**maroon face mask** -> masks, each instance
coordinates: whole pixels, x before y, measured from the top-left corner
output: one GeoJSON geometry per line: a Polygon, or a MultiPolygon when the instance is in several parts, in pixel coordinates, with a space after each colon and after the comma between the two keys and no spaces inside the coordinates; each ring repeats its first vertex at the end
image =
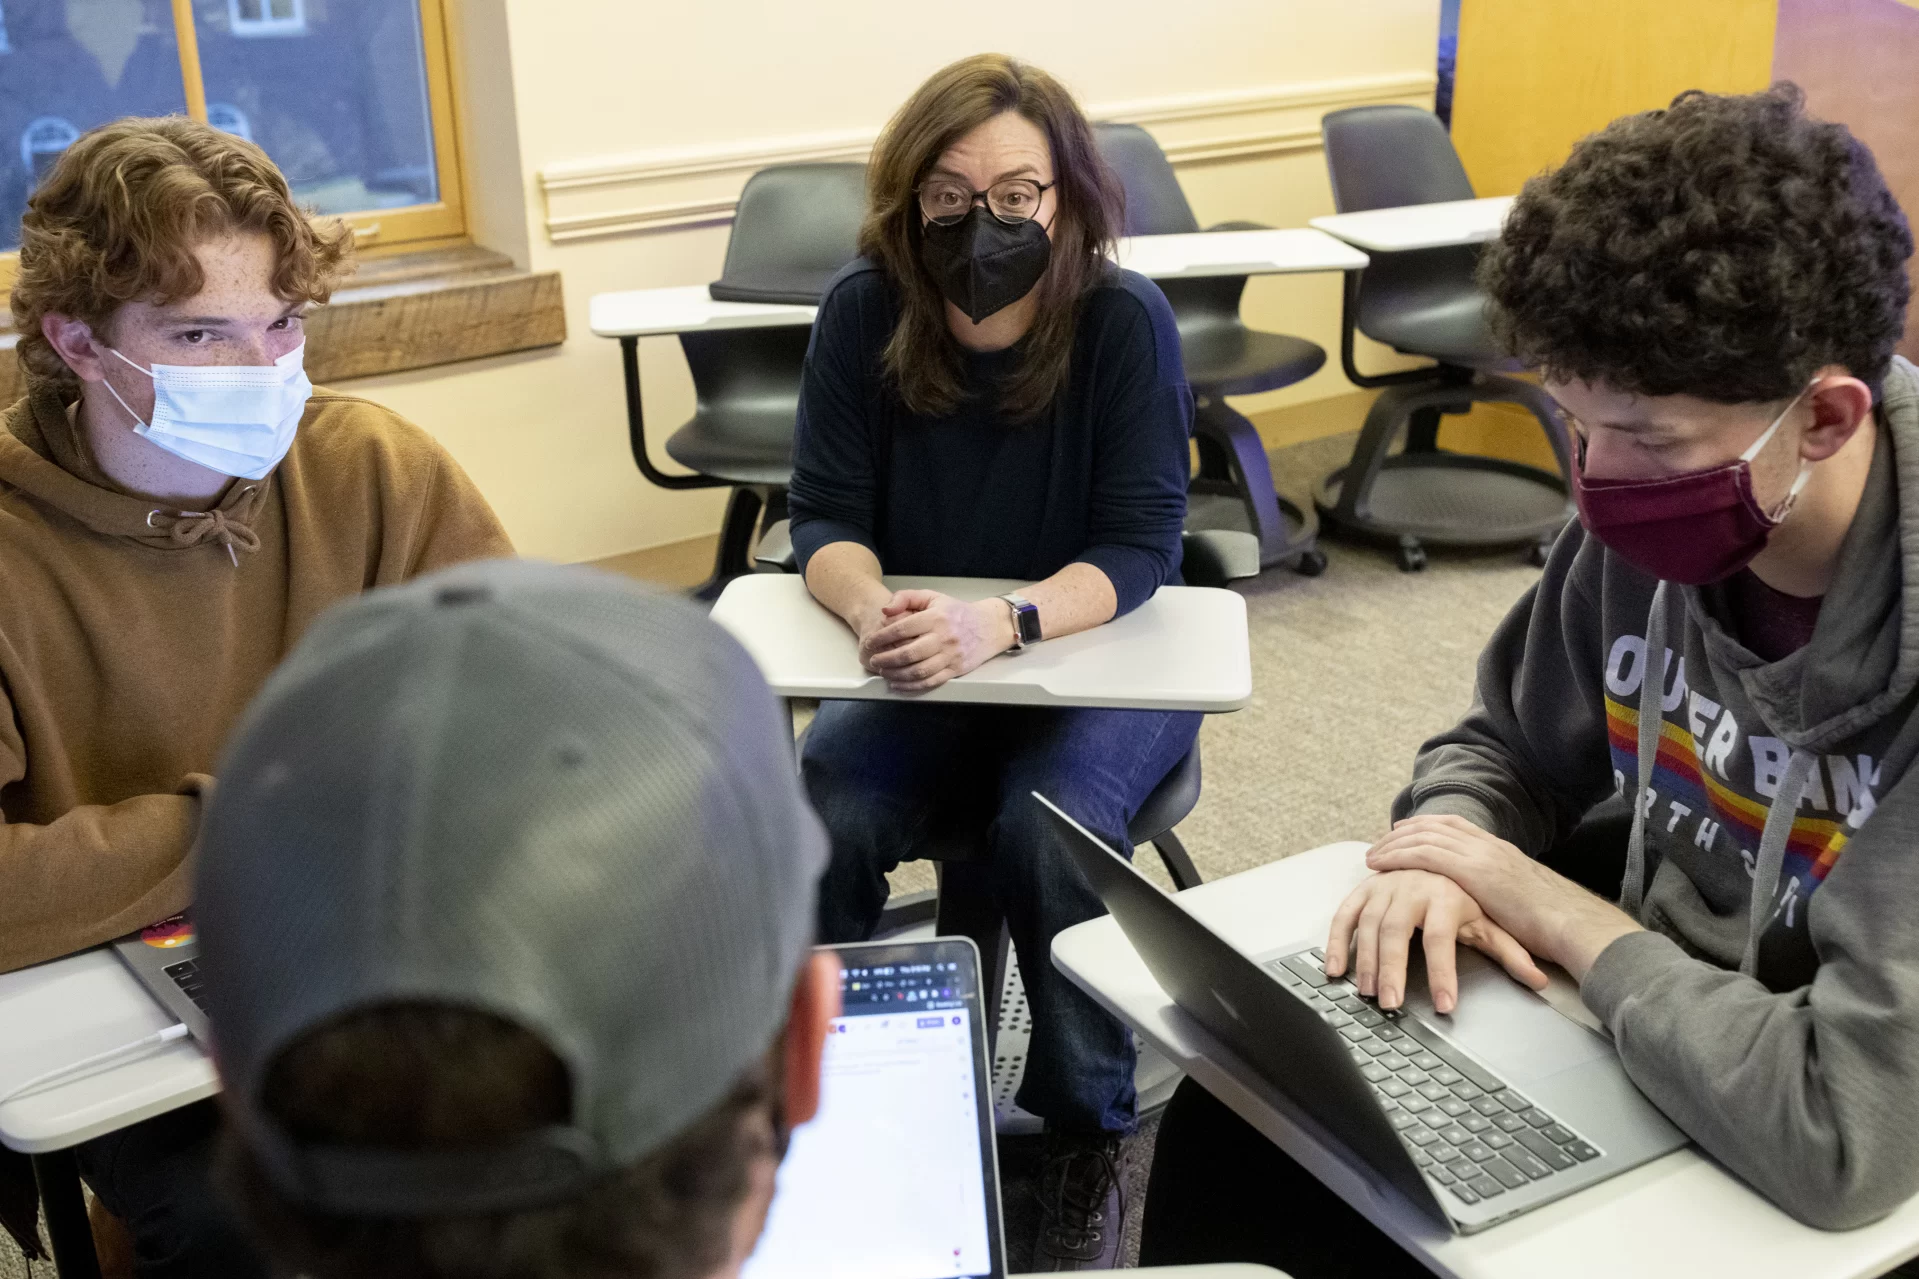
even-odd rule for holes
{"type": "Polygon", "coordinates": [[[1721,466],[1657,479],[1586,479],[1583,474],[1585,448],[1582,441],[1571,478],[1581,522],[1592,535],[1624,559],[1661,580],[1696,586],[1726,579],[1747,566],[1766,545],[1771,530],[1784,519],[1810,475],[1810,463],[1804,463],[1785,500],[1770,514],[1760,508],[1753,494],[1750,464],[1804,395],[1803,390],[1739,459],[1721,466]]]}

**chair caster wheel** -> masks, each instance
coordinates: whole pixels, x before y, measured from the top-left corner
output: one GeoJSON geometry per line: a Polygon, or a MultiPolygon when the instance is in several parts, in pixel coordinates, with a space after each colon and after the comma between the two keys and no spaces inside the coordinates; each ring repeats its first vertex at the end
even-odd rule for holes
{"type": "Polygon", "coordinates": [[[1409,573],[1422,571],[1427,565],[1427,554],[1422,545],[1415,539],[1409,536],[1401,539],[1397,548],[1396,561],[1400,571],[1409,573]]]}
{"type": "Polygon", "coordinates": [[[1309,549],[1298,556],[1293,565],[1293,571],[1300,576],[1309,577],[1317,577],[1325,571],[1328,561],[1324,553],[1316,549],[1309,549]]]}
{"type": "Polygon", "coordinates": [[[1553,543],[1549,541],[1541,541],[1536,543],[1529,549],[1527,560],[1533,567],[1542,568],[1547,564],[1553,543]]]}

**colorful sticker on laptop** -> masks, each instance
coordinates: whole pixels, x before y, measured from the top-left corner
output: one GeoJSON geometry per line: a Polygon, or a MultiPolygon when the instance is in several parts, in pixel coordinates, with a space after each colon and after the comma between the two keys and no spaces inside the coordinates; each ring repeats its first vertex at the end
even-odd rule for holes
{"type": "Polygon", "coordinates": [[[141,938],[148,946],[164,949],[179,948],[195,941],[194,926],[189,916],[182,914],[143,928],[141,938]]]}

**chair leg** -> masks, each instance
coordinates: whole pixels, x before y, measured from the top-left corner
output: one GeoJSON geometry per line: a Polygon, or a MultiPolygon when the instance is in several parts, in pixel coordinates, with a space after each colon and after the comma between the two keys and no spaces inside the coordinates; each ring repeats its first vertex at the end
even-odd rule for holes
{"type": "Polygon", "coordinates": [[[1250,421],[1219,400],[1209,400],[1198,409],[1195,419],[1195,436],[1200,440],[1201,474],[1207,481],[1220,478],[1209,472],[1223,463],[1229,468],[1231,486],[1244,505],[1250,530],[1259,541],[1261,565],[1269,565],[1292,553],[1287,522],[1281,511],[1263,442],[1250,421]]]}
{"type": "Polygon", "coordinates": [[[770,485],[765,488],[763,495],[764,509],[759,522],[759,529],[761,535],[774,524],[789,518],[788,499],[788,490],[783,486],[770,485]]]}
{"type": "Polygon", "coordinates": [[[1416,410],[1408,417],[1405,449],[1406,453],[1431,453],[1437,451],[1437,438],[1442,416],[1437,408],[1428,407],[1416,410]]]}
{"type": "Polygon", "coordinates": [[[1165,867],[1177,890],[1182,891],[1199,885],[1204,882],[1189,854],[1175,833],[1169,829],[1156,837],[1151,843],[1165,867]]]}
{"type": "Polygon", "coordinates": [[[33,1168],[46,1219],[57,1272],[65,1279],[100,1279],[101,1274],[78,1172],[77,1158],[72,1148],[32,1156],[33,1168]]]}
{"type": "Polygon", "coordinates": [[[1367,499],[1401,426],[1415,406],[1410,403],[1425,387],[1394,386],[1383,389],[1370,408],[1341,481],[1336,510],[1342,521],[1350,523],[1368,518],[1367,499]]]}
{"type": "Polygon", "coordinates": [[[691,592],[694,598],[706,601],[715,601],[731,579],[752,572],[752,553],[758,519],[765,504],[761,491],[751,486],[738,486],[731,490],[716,553],[713,572],[709,579],[691,592]]]}

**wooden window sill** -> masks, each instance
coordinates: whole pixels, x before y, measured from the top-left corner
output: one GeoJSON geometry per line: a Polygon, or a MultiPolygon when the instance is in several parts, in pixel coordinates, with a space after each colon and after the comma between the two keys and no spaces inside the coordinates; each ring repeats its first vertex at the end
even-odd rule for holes
{"type": "MultiPolygon", "coordinates": [[[[476,246],[458,247],[365,258],[327,305],[313,308],[308,314],[306,370],[316,385],[362,377],[425,368],[560,344],[567,335],[559,272],[520,272],[508,257],[476,246]]],[[[19,336],[0,317],[0,408],[24,394],[24,380],[13,354],[19,336]]]]}

